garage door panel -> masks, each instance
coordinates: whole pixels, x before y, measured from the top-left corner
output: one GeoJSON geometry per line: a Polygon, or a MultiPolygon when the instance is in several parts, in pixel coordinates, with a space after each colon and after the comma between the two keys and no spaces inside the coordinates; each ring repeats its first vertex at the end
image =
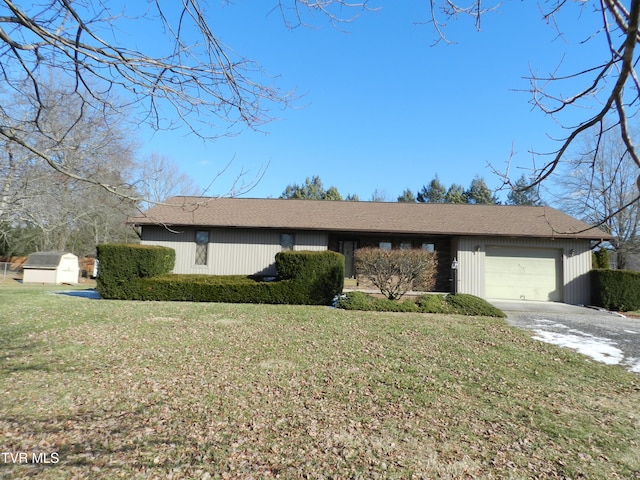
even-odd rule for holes
{"type": "Polygon", "coordinates": [[[561,275],[562,255],[560,249],[527,248],[519,247],[487,247],[485,261],[485,293],[488,298],[557,301],[562,301],[562,279],[561,275]]]}

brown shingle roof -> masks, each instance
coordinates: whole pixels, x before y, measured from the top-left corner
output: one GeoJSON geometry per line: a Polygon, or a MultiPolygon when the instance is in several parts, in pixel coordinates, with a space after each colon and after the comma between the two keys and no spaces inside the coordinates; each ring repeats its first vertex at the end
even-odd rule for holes
{"type": "Polygon", "coordinates": [[[51,251],[47,252],[37,252],[29,254],[27,259],[24,265],[24,268],[54,269],[58,267],[62,256],[65,255],[65,252],[60,252],[51,251]]]}
{"type": "Polygon", "coordinates": [[[130,218],[129,223],[137,225],[148,225],[259,228],[353,232],[368,232],[402,234],[469,235],[557,238],[579,238],[601,240],[612,238],[608,234],[550,207],[442,204],[427,204],[301,200],[233,198],[171,197],[166,203],[171,205],[156,205],[140,216],[130,218]]]}

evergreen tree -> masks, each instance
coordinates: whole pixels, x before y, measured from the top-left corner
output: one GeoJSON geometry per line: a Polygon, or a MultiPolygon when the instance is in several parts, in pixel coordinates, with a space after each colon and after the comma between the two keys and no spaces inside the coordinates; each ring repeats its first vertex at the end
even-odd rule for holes
{"type": "Polygon", "coordinates": [[[470,187],[466,192],[467,203],[476,204],[497,204],[499,203],[497,198],[492,191],[487,185],[483,177],[476,176],[472,181],[470,187]]]}
{"type": "Polygon", "coordinates": [[[464,204],[468,202],[467,196],[462,185],[456,184],[455,183],[450,186],[445,195],[444,203],[464,204]]]}
{"type": "Polygon", "coordinates": [[[304,184],[300,185],[294,184],[289,184],[279,198],[284,199],[301,199],[324,200],[342,200],[342,197],[336,187],[332,186],[327,190],[324,189],[322,182],[319,176],[314,176],[310,178],[307,177],[304,184]]]}
{"type": "Polygon", "coordinates": [[[421,190],[417,196],[417,201],[427,203],[442,203],[446,202],[446,196],[447,192],[446,188],[439,180],[437,174],[427,186],[423,186],[421,190]]]}
{"type": "Polygon", "coordinates": [[[342,196],[341,195],[335,186],[332,186],[325,192],[323,200],[333,200],[338,201],[342,200],[342,196]]]}
{"type": "Polygon", "coordinates": [[[416,203],[416,198],[414,194],[411,189],[405,189],[401,196],[397,197],[397,201],[403,203],[416,203]]]}
{"type": "Polygon", "coordinates": [[[542,204],[537,187],[526,189],[529,183],[524,174],[515,182],[507,197],[507,204],[512,205],[519,205],[538,206],[542,204]]]}

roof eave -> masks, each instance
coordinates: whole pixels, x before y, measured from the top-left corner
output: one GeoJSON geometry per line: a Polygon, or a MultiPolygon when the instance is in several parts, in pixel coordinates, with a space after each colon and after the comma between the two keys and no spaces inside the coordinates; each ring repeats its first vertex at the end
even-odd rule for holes
{"type": "Polygon", "coordinates": [[[444,231],[376,229],[340,228],[336,227],[309,227],[289,226],[285,225],[279,226],[249,225],[199,224],[193,223],[170,223],[148,220],[144,221],[128,221],[127,223],[134,226],[156,226],[172,228],[207,228],[240,229],[283,230],[310,231],[320,231],[337,233],[344,232],[367,234],[419,235],[456,236],[477,236],[510,238],[567,239],[607,241],[612,239],[612,236],[604,232],[585,235],[568,233],[566,234],[556,234],[552,233],[542,234],[530,233],[532,234],[515,234],[512,232],[492,232],[484,231],[480,232],[444,231]]]}

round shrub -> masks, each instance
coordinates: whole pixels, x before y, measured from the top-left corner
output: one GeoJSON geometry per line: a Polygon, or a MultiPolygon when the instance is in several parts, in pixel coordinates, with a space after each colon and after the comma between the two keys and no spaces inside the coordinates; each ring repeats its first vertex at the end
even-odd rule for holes
{"type": "Polygon", "coordinates": [[[482,316],[503,317],[507,316],[502,311],[496,308],[481,298],[467,294],[457,294],[453,295],[446,295],[445,301],[455,309],[456,313],[460,313],[466,315],[482,316]]]}

